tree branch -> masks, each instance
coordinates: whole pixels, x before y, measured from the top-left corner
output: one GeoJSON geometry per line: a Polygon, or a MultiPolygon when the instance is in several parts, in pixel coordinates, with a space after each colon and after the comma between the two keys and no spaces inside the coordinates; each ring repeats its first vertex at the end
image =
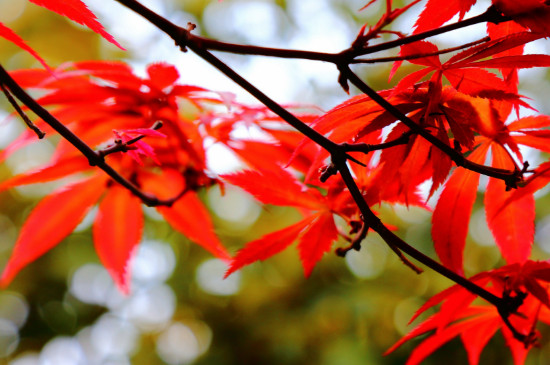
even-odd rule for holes
{"type": "MultiPolygon", "coordinates": [[[[364,93],[409,127],[411,131],[420,135],[448,155],[458,165],[486,175],[504,180],[508,186],[514,186],[521,177],[521,173],[484,166],[470,162],[461,154],[418,125],[369,87],[352,72],[349,65],[355,57],[396,47],[481,22],[501,22],[509,19],[503,17],[492,5],[484,14],[446,26],[404,38],[360,49],[351,48],[336,54],[332,54],[229,44],[210,40],[190,34],[189,30],[177,26],[146,8],[134,0],[116,0],[144,17],[175,40],[176,44],[184,51],[188,48],[227,76],[304,135],[331,153],[332,168],[339,171],[362,215],[366,229],[371,228],[378,233],[389,246],[396,252],[402,251],[444,276],[497,307],[499,312],[507,324],[509,315],[516,312],[521,303],[506,297],[500,298],[474,283],[449,269],[412,247],[389,230],[369,208],[354,180],[346,163],[351,158],[347,153],[349,146],[336,144],[304,123],[280,105],[271,99],[211,53],[207,49],[243,54],[252,54],[288,58],[298,58],[332,62],[340,69],[343,84],[348,79],[364,93]]],[[[327,171],[326,178],[333,174],[327,171]]]]}

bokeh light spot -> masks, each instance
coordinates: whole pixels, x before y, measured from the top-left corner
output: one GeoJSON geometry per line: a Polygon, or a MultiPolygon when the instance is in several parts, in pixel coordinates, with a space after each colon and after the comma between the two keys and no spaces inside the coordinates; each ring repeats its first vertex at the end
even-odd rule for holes
{"type": "Polygon", "coordinates": [[[201,353],[199,342],[194,332],[187,326],[181,323],[174,323],[159,335],[156,345],[157,352],[162,359],[169,364],[173,365],[180,364],[187,364],[193,362],[201,353]]]}
{"type": "Polygon", "coordinates": [[[197,283],[202,290],[210,294],[223,296],[227,296],[235,294],[239,291],[241,279],[240,272],[235,272],[227,278],[223,278],[228,268],[227,263],[217,259],[211,259],[202,263],[197,269],[196,279],[197,283]]]}

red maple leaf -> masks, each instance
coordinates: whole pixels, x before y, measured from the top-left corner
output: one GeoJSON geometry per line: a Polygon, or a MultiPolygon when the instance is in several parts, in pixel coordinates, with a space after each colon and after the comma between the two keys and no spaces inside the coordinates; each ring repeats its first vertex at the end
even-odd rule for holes
{"type": "Polygon", "coordinates": [[[226,276],[246,265],[258,260],[264,260],[283,250],[298,239],[298,248],[306,277],[310,275],[315,265],[325,252],[329,251],[338,236],[338,232],[335,225],[330,200],[320,194],[318,190],[308,187],[301,183],[287,171],[280,167],[279,171],[255,169],[222,176],[223,179],[246,190],[263,203],[300,208],[306,216],[303,220],[282,230],[267,235],[249,243],[235,255],[226,276]]]}
{"type": "MultiPolygon", "coordinates": [[[[68,18],[78,23],[87,27],[121,49],[125,50],[110,34],[105,31],[102,25],[98,22],[96,17],[81,0],[28,0],[35,4],[41,6],[68,18]]],[[[28,52],[40,62],[47,70],[49,67],[45,61],[15,33],[10,29],[0,22],[0,36],[13,43],[20,48],[28,52]]]]}
{"type": "MultiPolygon", "coordinates": [[[[203,108],[205,104],[224,103],[221,99],[212,97],[206,90],[196,87],[176,84],[179,74],[173,66],[159,63],[148,66],[148,78],[137,77],[126,64],[94,61],[75,64],[54,71],[55,76],[44,70],[25,71],[14,74],[27,86],[47,90],[40,100],[45,106],[54,105],[51,113],[61,120],[67,120],[66,125],[91,146],[107,152],[105,158],[111,166],[145,192],[154,194],[162,200],[182,196],[170,207],[156,208],[174,228],[221,259],[230,260],[228,254],[216,235],[209,213],[196,194],[196,190],[213,183],[213,179],[207,175],[203,136],[199,130],[198,122],[182,118],[179,113],[178,100],[185,99],[203,108]],[[144,160],[141,164],[134,163],[132,153],[147,154],[153,161],[144,160]],[[150,128],[155,121],[163,121],[163,134],[150,128]],[[113,144],[113,128],[121,146],[126,147],[117,149],[117,143],[113,144]]],[[[52,248],[70,234],[90,208],[99,203],[98,213],[93,227],[94,241],[98,255],[120,289],[126,293],[129,289],[129,262],[141,238],[143,215],[139,199],[109,179],[102,171],[96,170],[66,140],[62,140],[57,147],[50,163],[37,169],[17,175],[3,182],[0,188],[5,189],[20,185],[50,181],[71,175],[87,173],[88,177],[81,182],[52,193],[42,200],[31,213],[23,227],[1,280],[1,285],[7,285],[23,267],[52,248]],[[55,224],[64,228],[55,230],[55,224]],[[93,170],[93,175],[89,178],[89,170],[93,170]]],[[[26,132],[4,152],[4,157],[34,139],[26,132]]],[[[43,121],[36,121],[37,125],[50,132],[43,121]]]]}
{"type": "MultiPolygon", "coordinates": [[[[524,189],[509,192],[503,181],[490,178],[485,195],[485,206],[488,224],[504,257],[508,263],[524,263],[530,255],[534,234],[535,205],[533,195],[534,190],[524,189]]],[[[522,118],[505,125],[502,118],[506,118],[507,112],[501,113],[489,102],[479,99],[475,102],[481,114],[479,121],[485,121],[482,126],[475,127],[484,135],[476,137],[477,149],[472,152],[469,158],[472,162],[483,163],[490,149],[492,156],[491,166],[513,171],[522,169],[513,161],[518,160],[522,163],[522,157],[518,145],[524,145],[548,151],[548,133],[534,130],[534,128],[547,128],[550,124],[550,120],[547,116],[528,117],[522,118]]],[[[432,220],[432,234],[436,251],[444,264],[458,272],[462,272],[462,252],[464,248],[470,214],[477,194],[479,175],[472,172],[456,169],[446,184],[435,208],[432,220]]]]}
{"type": "Polygon", "coordinates": [[[414,33],[418,33],[437,28],[453,18],[457,14],[459,14],[459,20],[462,20],[464,16],[476,2],[478,0],[452,0],[448,1],[436,0],[429,0],[426,4],[424,9],[415,23],[415,29],[414,33]]]}
{"type": "Polygon", "coordinates": [[[514,334],[503,320],[495,307],[486,305],[474,305],[475,295],[458,285],[453,286],[430,298],[414,315],[411,322],[428,309],[441,304],[438,312],[420,323],[385,353],[390,353],[405,342],[420,335],[429,334],[412,352],[406,364],[411,365],[418,364],[445,343],[459,335],[468,354],[469,365],[477,365],[481,352],[490,339],[500,329],[513,356],[515,365],[522,365],[535,339],[534,325],[540,320],[550,325],[548,290],[550,279],[550,263],[546,262],[525,261],[525,263],[505,266],[498,269],[478,274],[469,279],[499,297],[505,296],[509,298],[523,298],[516,314],[512,314],[508,320],[518,333],[525,336],[525,344],[517,340],[514,334]]]}

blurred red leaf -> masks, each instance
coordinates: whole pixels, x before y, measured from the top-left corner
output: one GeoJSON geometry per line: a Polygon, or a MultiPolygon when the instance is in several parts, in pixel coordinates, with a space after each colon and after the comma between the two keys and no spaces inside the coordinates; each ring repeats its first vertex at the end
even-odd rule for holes
{"type": "Polygon", "coordinates": [[[81,0],[65,0],[61,1],[57,0],[28,0],[33,3],[48,9],[68,18],[78,23],[87,27],[121,49],[124,49],[110,34],[105,31],[102,25],[98,22],[96,17],[81,0]]]}
{"type": "Polygon", "coordinates": [[[128,293],[130,288],[130,260],[141,238],[144,221],[143,213],[141,207],[141,201],[126,189],[119,185],[111,186],[100,204],[93,228],[94,243],[96,251],[101,261],[112,277],[114,281],[123,293],[128,293]]]}
{"type": "Polygon", "coordinates": [[[49,69],[49,67],[43,59],[29,46],[25,42],[25,41],[9,28],[4,25],[0,22],[0,36],[9,41],[15,44],[15,45],[31,54],[34,57],[47,69],[49,69]]]}
{"type": "Polygon", "coordinates": [[[158,210],[168,222],[171,226],[183,234],[192,241],[198,244],[220,259],[227,260],[231,258],[215,233],[213,223],[207,210],[194,191],[188,191],[170,207],[157,207],[158,210]]]}
{"type": "Polygon", "coordinates": [[[51,249],[72,232],[81,221],[90,208],[95,204],[104,192],[102,186],[106,180],[106,176],[100,175],[62,188],[46,197],[34,208],[24,224],[17,240],[12,254],[0,278],[0,284],[4,286],[8,285],[19,271],[27,265],[51,249]]]}

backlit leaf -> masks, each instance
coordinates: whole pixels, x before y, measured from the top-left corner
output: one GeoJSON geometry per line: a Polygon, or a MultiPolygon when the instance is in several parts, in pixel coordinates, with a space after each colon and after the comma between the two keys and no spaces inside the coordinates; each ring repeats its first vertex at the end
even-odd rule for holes
{"type": "Polygon", "coordinates": [[[130,275],[130,261],[141,238],[144,221],[140,200],[126,189],[118,185],[110,187],[106,195],[100,203],[98,211],[93,227],[94,242],[96,251],[104,267],[108,270],[117,286],[125,293],[129,293],[130,275]]]}
{"type": "Polygon", "coordinates": [[[49,67],[43,59],[29,46],[25,42],[25,41],[9,28],[0,22],[0,36],[16,45],[20,48],[28,52],[34,57],[47,69],[49,69],[49,67]]]}
{"type": "Polygon", "coordinates": [[[229,260],[230,256],[215,233],[213,223],[207,210],[194,191],[189,191],[180,198],[170,207],[157,207],[158,210],[168,222],[171,226],[183,234],[192,241],[198,244],[220,259],[229,260]]]}
{"type": "Polygon", "coordinates": [[[227,276],[246,265],[247,265],[259,260],[265,260],[282,251],[293,243],[304,229],[316,218],[312,216],[278,231],[266,235],[256,240],[249,242],[244,248],[240,250],[231,262],[230,267],[225,276],[227,276]]]}
{"type": "MultiPolygon", "coordinates": [[[[534,237],[535,202],[532,194],[527,194],[517,199],[510,201],[509,198],[515,192],[511,191],[507,191],[503,181],[494,179],[490,179],[485,196],[485,205],[487,217],[487,222],[493,234],[503,256],[509,264],[525,262],[530,255],[534,237]]],[[[497,144],[493,144],[492,150],[493,158],[493,166],[498,168],[513,169],[514,165],[511,161],[510,157],[503,147],[497,144]]]]}
{"type": "Polygon", "coordinates": [[[100,175],[65,187],[51,194],[38,203],[24,223],[11,256],[0,278],[0,285],[4,286],[8,285],[19,271],[27,265],[51,249],[72,232],[88,211],[97,201],[104,192],[102,187],[107,177],[100,175]]]}
{"type": "MultiPolygon", "coordinates": [[[[463,273],[463,255],[470,218],[473,206],[477,193],[477,187],[479,183],[479,174],[469,170],[457,168],[446,183],[437,204],[432,217],[432,234],[435,249],[442,263],[452,270],[459,273],[463,273]]],[[[488,144],[483,144],[471,153],[469,160],[476,163],[483,163],[485,159],[488,149],[488,144]]]]}
{"type": "Polygon", "coordinates": [[[324,206],[320,193],[303,185],[293,176],[287,170],[280,168],[277,172],[272,169],[252,170],[248,170],[228,175],[220,176],[226,181],[242,188],[264,204],[268,204],[299,207],[311,209],[322,209],[324,206]]]}
{"type": "Polygon", "coordinates": [[[298,246],[301,261],[304,268],[305,276],[309,277],[315,265],[322,257],[324,253],[330,251],[332,245],[339,235],[331,213],[328,212],[323,214],[318,215],[307,228],[301,237],[298,246]]]}
{"type": "Polygon", "coordinates": [[[44,7],[61,15],[67,17],[76,22],[89,28],[93,31],[99,34],[104,38],[121,49],[124,49],[110,34],[105,31],[102,25],[98,22],[96,17],[81,0],[65,0],[61,1],[57,0],[29,0],[35,4],[44,7]]]}
{"type": "Polygon", "coordinates": [[[429,0],[426,5],[415,24],[416,29],[415,29],[414,33],[418,33],[437,28],[453,18],[458,13],[461,20],[467,11],[476,3],[476,0],[429,0]]]}

